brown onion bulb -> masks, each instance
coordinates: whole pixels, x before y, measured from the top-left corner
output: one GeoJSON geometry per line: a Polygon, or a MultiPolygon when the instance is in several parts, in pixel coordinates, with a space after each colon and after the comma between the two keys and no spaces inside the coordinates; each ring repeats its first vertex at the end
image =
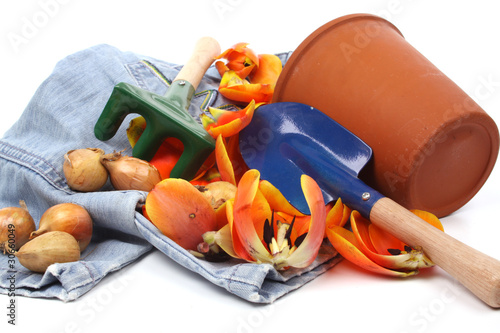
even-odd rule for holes
{"type": "Polygon", "coordinates": [[[22,247],[29,239],[30,234],[37,228],[32,217],[29,213],[26,205],[24,201],[20,200],[20,207],[8,207],[0,209],[0,251],[12,253],[22,247]]]}
{"type": "Polygon", "coordinates": [[[20,250],[15,254],[21,264],[22,265],[30,270],[35,272],[44,273],[50,264],[58,263],[62,263],[78,261],[80,258],[80,248],[78,243],[74,237],[66,232],[56,231],[52,231],[44,234],[28,242],[20,248],[20,250]]]}
{"type": "Polygon", "coordinates": [[[81,252],[89,245],[92,236],[93,224],[91,217],[86,209],[79,205],[72,203],[62,203],[51,207],[45,211],[41,217],[38,230],[31,232],[30,239],[34,238],[51,231],[62,231],[71,234],[78,242],[81,252]]]}
{"type": "Polygon", "coordinates": [[[118,190],[130,190],[151,191],[154,186],[162,180],[159,171],[153,165],[146,161],[134,157],[123,155],[119,152],[115,152],[101,157],[101,162],[108,171],[109,173],[111,182],[114,188],[118,190]]]}
{"type": "Polygon", "coordinates": [[[212,207],[216,210],[226,201],[234,198],[236,194],[237,187],[233,184],[229,182],[225,181],[216,181],[205,185],[197,186],[198,190],[208,199],[212,207]]]}
{"type": "Polygon", "coordinates": [[[86,192],[96,191],[104,186],[108,178],[108,172],[100,162],[100,158],[104,153],[103,149],[95,148],[87,148],[83,149],[69,150],[64,157],[63,171],[70,188],[77,191],[86,192]]]}

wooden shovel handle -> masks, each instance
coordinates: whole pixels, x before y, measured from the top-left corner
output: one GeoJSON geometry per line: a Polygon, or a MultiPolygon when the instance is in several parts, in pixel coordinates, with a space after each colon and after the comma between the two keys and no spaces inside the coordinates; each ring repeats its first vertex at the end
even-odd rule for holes
{"type": "Polygon", "coordinates": [[[180,71],[174,80],[175,81],[181,80],[189,82],[194,88],[196,90],[202,78],[207,70],[221,51],[219,44],[216,40],[210,37],[203,37],[198,40],[191,56],[180,71]]]}
{"type": "Polygon", "coordinates": [[[421,246],[425,254],[435,263],[451,275],[478,297],[490,306],[496,308],[500,307],[500,261],[486,255],[464,244],[429,224],[390,199],[382,197],[373,207],[370,214],[370,221],[411,246],[421,246]]]}

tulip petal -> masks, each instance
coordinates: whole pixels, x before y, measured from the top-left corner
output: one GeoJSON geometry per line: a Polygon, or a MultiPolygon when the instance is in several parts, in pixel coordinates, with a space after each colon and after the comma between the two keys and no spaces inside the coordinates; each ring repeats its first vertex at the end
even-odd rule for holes
{"type": "Polygon", "coordinates": [[[220,175],[215,167],[215,151],[213,151],[207,158],[202,165],[195,176],[190,182],[195,185],[205,185],[213,181],[220,180],[220,175]]]}
{"type": "Polygon", "coordinates": [[[239,183],[234,203],[234,213],[233,230],[232,231],[233,235],[236,233],[243,247],[250,256],[258,262],[272,262],[272,257],[262,242],[257,233],[252,218],[253,202],[257,194],[260,177],[260,174],[257,170],[253,169],[246,172],[241,179],[239,183]]]}
{"type": "Polygon", "coordinates": [[[251,83],[255,83],[268,84],[274,87],[282,70],[283,66],[280,59],[276,55],[268,54],[259,54],[259,67],[254,70],[249,77],[251,83]]]}
{"type": "Polygon", "coordinates": [[[222,78],[225,72],[230,70],[223,61],[216,61],[214,65],[217,70],[222,78]]]}
{"type": "Polygon", "coordinates": [[[315,260],[324,237],[326,214],[325,204],[321,190],[315,181],[310,177],[306,175],[301,175],[301,186],[311,213],[311,218],[307,235],[304,240],[296,250],[290,255],[286,261],[289,266],[300,268],[306,267],[312,263],[315,260]]]}
{"type": "Polygon", "coordinates": [[[181,246],[186,249],[196,250],[198,244],[203,241],[202,236],[205,232],[214,231],[216,227],[216,219],[215,212],[210,204],[203,194],[196,189],[192,184],[182,179],[168,178],[158,183],[149,193],[146,199],[145,206],[148,217],[153,224],[165,235],[181,246]]]}
{"type": "MultiPolygon", "coordinates": [[[[247,47],[248,43],[238,43],[229,48],[222,53],[215,59],[226,59],[227,61],[226,66],[231,70],[233,70],[238,73],[240,77],[245,78],[254,68],[259,66],[259,58],[255,52],[251,49],[247,47]]],[[[222,65],[221,69],[217,68],[221,76],[222,76],[225,71],[221,73],[222,65]]]]}
{"type": "Polygon", "coordinates": [[[139,117],[133,118],[130,122],[128,127],[126,131],[127,135],[127,137],[132,148],[133,148],[145,129],[146,125],[146,121],[144,117],[140,116],[139,117]]]}
{"type": "MultiPolygon", "coordinates": [[[[223,66],[218,64],[218,70],[221,78],[226,71],[231,70],[235,72],[240,78],[244,79],[256,68],[256,64],[252,62],[249,58],[242,54],[238,54],[233,52],[229,58],[227,63],[223,66]],[[225,66],[226,70],[222,71],[225,66]]],[[[215,64],[223,62],[219,61],[215,64]]]]}
{"type": "Polygon", "coordinates": [[[333,247],[347,260],[360,267],[369,271],[385,275],[400,277],[406,277],[414,275],[418,273],[418,271],[408,271],[408,272],[392,270],[383,267],[375,263],[369,258],[359,249],[360,247],[359,243],[353,233],[346,229],[335,225],[333,225],[326,229],[326,234],[333,247]]]}
{"type": "Polygon", "coordinates": [[[350,219],[352,231],[356,238],[358,242],[362,247],[365,253],[369,253],[371,252],[376,253],[376,250],[371,241],[369,231],[369,227],[371,223],[366,219],[357,211],[353,211],[350,219]]]}
{"type": "Polygon", "coordinates": [[[388,232],[385,231],[375,225],[371,224],[369,226],[369,233],[371,241],[377,253],[389,255],[392,253],[388,250],[395,250],[406,251],[405,247],[408,246],[403,242],[388,232]]]}
{"type": "Polygon", "coordinates": [[[235,71],[229,70],[224,73],[221,80],[218,90],[224,96],[235,101],[250,103],[253,99],[257,103],[264,102],[268,102],[271,100],[274,89],[270,84],[259,84],[261,83],[251,84],[246,80],[239,77],[235,71]]]}
{"type": "Polygon", "coordinates": [[[217,225],[215,230],[219,230],[223,228],[224,226],[228,225],[227,212],[227,203],[230,201],[226,201],[215,210],[216,216],[217,225]]]}
{"type": "Polygon", "coordinates": [[[227,138],[226,146],[226,150],[233,167],[233,170],[236,180],[238,183],[244,173],[249,170],[249,169],[244,160],[240,151],[239,142],[239,133],[231,136],[227,138]]]}
{"type": "Polygon", "coordinates": [[[223,137],[219,135],[216,140],[216,149],[215,147],[216,155],[216,161],[219,172],[223,181],[227,181],[234,185],[237,185],[234,174],[232,163],[228,156],[223,137]]]}
{"type": "Polygon", "coordinates": [[[248,103],[254,100],[259,103],[263,102],[266,103],[271,101],[273,93],[273,89],[269,85],[255,84],[245,83],[247,84],[242,84],[225,87],[219,87],[219,92],[227,98],[232,100],[241,102],[248,103]]]}
{"type": "MultiPolygon", "coordinates": [[[[241,239],[238,234],[237,228],[234,223],[234,206],[232,201],[226,201],[226,211],[228,223],[228,228],[229,226],[231,234],[232,248],[234,252],[235,257],[243,259],[250,262],[256,261],[245,248],[241,239]]],[[[222,245],[220,246],[224,249],[222,245]]]]}
{"type": "Polygon", "coordinates": [[[251,84],[245,79],[243,79],[237,75],[237,73],[233,70],[227,70],[222,76],[221,81],[219,85],[219,91],[221,87],[222,88],[230,87],[235,86],[240,86],[246,84],[251,84]]]}
{"type": "Polygon", "coordinates": [[[215,167],[211,167],[207,170],[204,169],[206,168],[200,169],[200,170],[196,176],[196,177],[191,180],[190,181],[191,184],[196,185],[207,185],[212,182],[221,181],[221,176],[217,168],[215,167]]]}
{"type": "Polygon", "coordinates": [[[249,102],[253,99],[257,102],[262,102],[266,103],[271,101],[275,85],[283,67],[280,59],[276,55],[268,54],[257,55],[251,49],[247,47],[248,43],[238,43],[218,56],[217,59],[226,59],[226,62],[218,61],[214,64],[222,78],[219,87],[219,92],[227,98],[240,102],[249,102]],[[246,79],[249,78],[251,82],[246,79]]]}
{"type": "MultiPolygon", "coordinates": [[[[409,252],[411,248],[403,242],[392,235],[388,232],[381,229],[375,225],[371,224],[369,227],[370,238],[373,245],[378,253],[383,254],[392,254],[387,250],[397,250],[409,252]]],[[[424,211],[418,210],[411,210],[413,213],[421,218],[425,221],[442,231],[444,231],[442,224],[436,216],[430,213],[424,211]]]]}
{"type": "Polygon", "coordinates": [[[421,251],[413,250],[395,255],[385,254],[378,254],[371,242],[369,231],[370,221],[362,217],[359,212],[353,211],[351,215],[351,223],[352,231],[358,241],[359,249],[362,252],[374,262],[379,265],[392,270],[406,270],[404,271],[416,270],[420,268],[432,266],[421,251]]]}
{"type": "Polygon", "coordinates": [[[169,178],[172,170],[175,166],[183,152],[183,147],[182,143],[179,139],[171,137],[164,140],[155,154],[149,163],[156,167],[159,172],[162,179],[169,178]],[[181,146],[181,149],[177,148],[177,147],[181,146]]]}
{"type": "Polygon", "coordinates": [[[251,216],[255,229],[259,239],[263,240],[264,230],[264,226],[265,222],[273,213],[266,199],[260,190],[257,190],[254,199],[252,203],[251,216]]]}
{"type": "Polygon", "coordinates": [[[233,242],[232,238],[231,231],[229,224],[226,224],[225,226],[218,230],[215,234],[214,239],[217,245],[221,247],[223,251],[227,253],[229,255],[234,258],[240,258],[236,253],[233,247],[233,242]]]}
{"type": "Polygon", "coordinates": [[[253,99],[244,109],[237,111],[231,111],[214,108],[209,107],[209,111],[214,118],[214,121],[210,120],[208,116],[204,114],[201,116],[203,125],[212,137],[217,138],[220,134],[224,137],[229,137],[238,133],[251,122],[256,105],[253,99]]]}
{"type": "Polygon", "coordinates": [[[263,194],[273,210],[283,212],[293,216],[303,216],[305,215],[295,208],[276,187],[266,180],[262,180],[259,185],[259,188],[263,194]]]}
{"type": "Polygon", "coordinates": [[[335,203],[331,209],[329,209],[327,214],[326,221],[326,225],[327,229],[329,225],[336,225],[342,227],[344,226],[349,219],[351,212],[350,208],[343,204],[341,198],[339,198],[335,203]]]}
{"type": "Polygon", "coordinates": [[[200,117],[202,124],[202,125],[205,129],[205,130],[209,131],[209,129],[216,126],[216,122],[214,119],[207,115],[203,113],[200,116],[200,117]]]}
{"type": "Polygon", "coordinates": [[[259,189],[262,193],[269,204],[271,210],[276,212],[290,223],[295,216],[295,222],[294,227],[295,233],[298,233],[298,236],[309,231],[310,216],[305,215],[298,210],[292,205],[289,202],[279,190],[273,185],[268,181],[262,179],[259,185],[259,189]]]}
{"type": "MultiPolygon", "coordinates": [[[[250,43],[237,43],[232,47],[236,53],[243,53],[249,61],[257,66],[260,66],[259,59],[257,55],[252,49],[247,47],[250,43]]],[[[234,59],[229,59],[232,60],[234,59]]]]}
{"type": "Polygon", "coordinates": [[[438,217],[431,213],[422,210],[412,209],[410,211],[419,217],[433,226],[444,232],[444,228],[438,217]]]}

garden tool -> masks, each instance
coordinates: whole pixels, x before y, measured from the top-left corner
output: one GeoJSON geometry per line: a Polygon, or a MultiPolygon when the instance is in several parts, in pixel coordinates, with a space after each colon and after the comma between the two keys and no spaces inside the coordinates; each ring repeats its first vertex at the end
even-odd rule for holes
{"type": "Polygon", "coordinates": [[[369,187],[358,178],[358,174],[369,161],[372,153],[371,148],[356,136],[319,110],[302,103],[283,102],[267,104],[256,109],[251,123],[240,132],[240,151],[249,168],[259,170],[263,179],[268,181],[278,188],[291,204],[304,213],[309,213],[300,183],[301,175],[306,174],[315,180],[324,193],[325,203],[339,198],[350,208],[358,211],[373,223],[412,247],[422,247],[424,252],[431,260],[453,276],[482,300],[492,307],[500,307],[500,261],[486,255],[464,244],[426,222],[395,202],[369,187]]]}
{"type": "Polygon", "coordinates": [[[153,93],[124,82],[118,83],[114,88],[109,99],[94,128],[95,136],[100,140],[108,140],[114,136],[126,116],[131,113],[136,113],[144,117],[146,121],[146,128],[133,148],[133,156],[147,161],[151,160],[164,140],[170,137],[175,137],[183,143],[183,152],[170,174],[170,177],[177,178],[192,179],[203,163],[215,148],[215,141],[200,124],[196,122],[188,112],[189,105],[197,87],[206,71],[220,52],[220,48],[218,42],[211,38],[205,37],[197,41],[193,54],[180,71],[168,89],[164,96],[153,93]]]}

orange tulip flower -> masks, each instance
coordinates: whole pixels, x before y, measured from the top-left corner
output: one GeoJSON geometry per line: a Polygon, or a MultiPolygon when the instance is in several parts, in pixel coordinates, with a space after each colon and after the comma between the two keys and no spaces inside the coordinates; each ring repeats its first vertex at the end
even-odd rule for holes
{"type": "Polygon", "coordinates": [[[296,217],[289,220],[282,217],[288,215],[289,206],[275,207],[276,202],[268,202],[261,189],[260,174],[257,170],[251,169],[244,174],[239,183],[234,202],[228,201],[226,211],[229,223],[215,234],[214,239],[223,250],[233,257],[243,259],[251,262],[272,264],[276,269],[285,269],[289,267],[303,268],[308,266],[315,260],[324,237],[326,214],[325,206],[320,188],[313,179],[303,174],[301,180],[301,185],[312,215],[308,217],[307,231],[299,235],[295,223],[296,217]],[[285,211],[284,216],[280,214],[283,207],[285,211]]]}
{"type": "Polygon", "coordinates": [[[213,138],[217,138],[220,134],[224,137],[229,137],[238,133],[249,124],[253,116],[256,105],[254,100],[251,100],[249,104],[245,108],[238,111],[232,111],[209,107],[209,111],[213,118],[203,113],[201,116],[202,125],[213,138]]]}
{"type": "MultiPolygon", "coordinates": [[[[404,277],[411,276],[417,274],[420,269],[430,267],[434,265],[430,259],[426,257],[421,248],[412,248],[401,241],[389,233],[382,230],[360,215],[358,211],[352,211],[350,218],[352,232],[338,225],[331,224],[326,226],[326,234],[331,243],[335,248],[344,258],[365,269],[377,273],[391,276],[404,277]]],[[[443,228],[438,218],[431,214],[423,211],[412,210],[412,212],[437,228],[443,231],[443,228]]]]}
{"type": "Polygon", "coordinates": [[[226,71],[231,70],[235,71],[238,76],[243,79],[247,77],[254,68],[259,66],[259,58],[252,49],[247,47],[248,43],[238,43],[233,46],[225,51],[215,59],[225,59],[228,61],[225,63],[222,61],[218,61],[214,64],[218,70],[221,77],[226,71]]]}
{"type": "Polygon", "coordinates": [[[225,63],[221,60],[217,61],[215,65],[222,78],[219,87],[219,92],[224,96],[235,101],[248,103],[253,100],[266,103],[271,101],[276,82],[282,70],[282,64],[280,60],[277,56],[269,54],[256,55],[251,49],[247,47],[248,43],[238,43],[221,54],[218,59],[226,59],[225,63]]]}

